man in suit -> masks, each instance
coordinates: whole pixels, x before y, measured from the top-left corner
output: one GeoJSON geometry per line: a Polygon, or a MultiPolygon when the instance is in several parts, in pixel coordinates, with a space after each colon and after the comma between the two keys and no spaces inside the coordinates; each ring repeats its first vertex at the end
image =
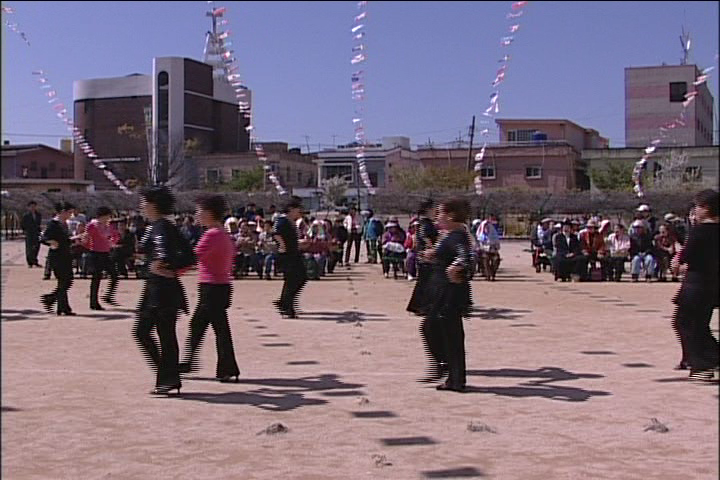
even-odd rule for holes
{"type": "Polygon", "coordinates": [[[553,239],[555,271],[557,277],[566,278],[570,274],[574,275],[577,282],[587,269],[587,261],[582,254],[580,241],[576,235],[572,232],[573,226],[571,221],[567,220],[563,222],[561,232],[556,233],[553,239]]]}
{"type": "Polygon", "coordinates": [[[37,259],[40,247],[41,219],[41,215],[37,210],[37,203],[31,200],[27,205],[29,211],[22,216],[21,226],[25,236],[26,258],[29,269],[34,266],[41,267],[37,259]]]}
{"type": "Polygon", "coordinates": [[[47,226],[42,235],[42,242],[50,247],[48,258],[53,272],[57,280],[57,286],[53,293],[41,296],[41,302],[46,310],[50,313],[53,305],[57,302],[57,315],[74,316],[68,301],[68,290],[72,287],[73,278],[72,265],[71,242],[69,231],[67,225],[67,220],[72,214],[75,207],[67,202],[61,202],[55,205],[56,216],[48,222],[47,226]]]}

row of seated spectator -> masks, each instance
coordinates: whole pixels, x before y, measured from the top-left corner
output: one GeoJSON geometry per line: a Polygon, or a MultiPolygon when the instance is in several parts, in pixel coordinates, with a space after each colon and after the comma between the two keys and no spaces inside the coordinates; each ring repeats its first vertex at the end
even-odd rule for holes
{"type": "MultiPolygon", "coordinates": [[[[620,281],[625,269],[625,263],[629,262],[632,281],[636,282],[643,278],[648,282],[654,278],[666,282],[671,260],[682,244],[672,220],[669,216],[666,222],[659,225],[654,233],[648,222],[640,218],[633,220],[629,233],[620,222],[613,227],[609,220],[590,219],[584,228],[580,229],[580,224],[567,219],[553,226],[550,218],[543,219],[531,238],[533,254],[533,264],[537,273],[549,267],[557,279],[565,281],[572,279],[583,281],[591,280],[604,281],[620,281]]],[[[677,281],[676,273],[672,273],[672,280],[677,281]]]]}

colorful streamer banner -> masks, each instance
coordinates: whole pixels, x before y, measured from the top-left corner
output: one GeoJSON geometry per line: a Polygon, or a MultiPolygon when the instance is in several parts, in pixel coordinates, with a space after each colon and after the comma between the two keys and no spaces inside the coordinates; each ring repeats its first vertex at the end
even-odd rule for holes
{"type": "MultiPolygon", "coordinates": [[[[483,115],[491,119],[500,112],[499,100],[500,96],[499,86],[505,79],[511,55],[507,53],[497,62],[501,64],[491,85],[495,91],[491,93],[488,107],[484,110],[483,115]]],[[[528,1],[520,1],[511,4],[511,10],[505,18],[512,21],[508,28],[509,35],[504,36],[500,38],[500,43],[503,48],[511,46],[515,39],[515,35],[520,28],[520,24],[514,19],[521,17],[524,12],[523,8],[527,5],[528,1]]],[[[490,130],[485,128],[479,132],[483,139],[482,147],[479,152],[475,156],[475,162],[474,169],[476,173],[474,180],[475,191],[477,195],[482,195],[483,191],[481,171],[483,168],[483,161],[489,141],[490,130]]]]}
{"type": "MultiPolygon", "coordinates": [[[[374,195],[376,191],[371,182],[367,169],[365,158],[366,140],[363,115],[364,113],[365,87],[364,78],[364,70],[357,70],[351,74],[351,89],[352,99],[355,103],[354,114],[352,120],[354,128],[356,146],[355,153],[359,175],[369,194],[374,195]]],[[[365,24],[361,22],[367,19],[367,1],[361,1],[357,3],[357,7],[361,12],[354,17],[355,24],[351,29],[352,39],[354,43],[351,50],[352,54],[351,65],[358,66],[366,61],[366,47],[364,40],[366,32],[363,31],[365,24]]]]}
{"type": "MultiPolygon", "coordinates": [[[[246,88],[241,80],[237,59],[234,55],[234,51],[228,49],[232,44],[228,39],[230,35],[230,29],[219,33],[216,37],[219,43],[220,55],[224,63],[223,67],[225,75],[230,84],[234,89],[240,112],[244,118],[248,120],[249,124],[246,130],[250,135],[250,139],[258,159],[261,163],[266,176],[274,186],[279,195],[284,195],[288,193],[281,183],[279,179],[268,162],[268,158],[264,151],[262,144],[257,143],[257,138],[252,121],[251,109],[245,93],[246,88]]],[[[206,2],[211,5],[211,13],[213,17],[222,17],[227,11],[226,7],[214,7],[214,1],[206,2]]],[[[222,27],[229,23],[226,18],[218,22],[222,27]]]]}
{"type": "MultiPolygon", "coordinates": [[[[72,134],[73,141],[88,158],[90,158],[94,166],[101,170],[107,179],[122,191],[128,194],[133,194],[125,185],[108,167],[108,166],[100,161],[97,154],[92,146],[83,135],[78,128],[74,126],[72,119],[68,115],[68,108],[59,100],[57,92],[52,86],[43,69],[30,72],[37,77],[41,91],[48,90],[43,93],[48,99],[48,103],[58,119],[64,123],[68,132],[72,134]]],[[[6,20],[5,23],[8,28],[19,35],[25,42],[29,46],[31,46],[26,34],[17,28],[17,24],[11,23],[6,20]]],[[[13,14],[15,10],[11,7],[2,7],[2,14],[13,14]]]]}
{"type": "MultiPolygon", "coordinates": [[[[685,100],[682,104],[683,107],[679,115],[673,120],[661,126],[658,130],[658,135],[650,141],[643,154],[640,160],[635,163],[632,174],[632,180],[634,185],[633,190],[639,198],[644,197],[644,174],[647,169],[647,161],[656,150],[658,145],[668,138],[668,131],[681,127],[686,126],[685,117],[687,109],[699,93],[696,89],[685,93],[685,100]]],[[[715,67],[708,67],[701,71],[693,83],[696,88],[709,80],[709,74],[715,67]]]]}

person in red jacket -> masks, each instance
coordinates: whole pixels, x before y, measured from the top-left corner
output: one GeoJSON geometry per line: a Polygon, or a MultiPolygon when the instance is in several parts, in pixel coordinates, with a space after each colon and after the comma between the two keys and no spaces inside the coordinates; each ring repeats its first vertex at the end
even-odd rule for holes
{"type": "Polygon", "coordinates": [[[588,265],[596,262],[600,264],[601,272],[601,277],[603,280],[607,278],[607,250],[603,236],[599,231],[599,225],[596,219],[591,219],[588,222],[584,231],[579,234],[581,245],[582,253],[588,265]]]}
{"type": "Polygon", "coordinates": [[[90,260],[92,267],[92,275],[90,289],[90,309],[95,310],[105,310],[100,304],[98,298],[100,283],[103,273],[107,272],[110,277],[110,283],[107,293],[103,298],[104,302],[116,306],[115,295],[118,283],[118,275],[113,262],[110,259],[110,251],[120,240],[119,232],[109,224],[113,213],[108,207],[102,206],[97,209],[96,218],[88,224],[83,241],[83,245],[90,250],[90,260]]]}

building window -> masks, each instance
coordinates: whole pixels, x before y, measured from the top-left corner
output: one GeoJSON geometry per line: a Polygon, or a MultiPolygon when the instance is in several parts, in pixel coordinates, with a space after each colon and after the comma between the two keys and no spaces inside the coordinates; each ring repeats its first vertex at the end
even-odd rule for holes
{"type": "Polygon", "coordinates": [[[528,179],[538,179],[542,178],[542,170],[540,166],[529,166],[527,167],[526,168],[526,172],[525,177],[528,179]]]}
{"type": "Polygon", "coordinates": [[[687,92],[687,82],[672,82],[669,84],[670,88],[670,102],[682,102],[686,101],[685,96],[687,92]]]}
{"type": "Polygon", "coordinates": [[[510,142],[520,142],[531,141],[533,140],[533,136],[536,132],[536,130],[512,130],[508,132],[508,136],[507,140],[510,142]]]}
{"type": "Polygon", "coordinates": [[[49,193],[60,193],[61,191],[61,189],[59,188],[51,188],[46,191],[49,193]]]}
{"type": "Polygon", "coordinates": [[[353,167],[349,165],[324,165],[323,168],[323,181],[334,177],[338,177],[346,179],[348,181],[352,182],[353,178],[353,167]]]}
{"type": "Polygon", "coordinates": [[[297,172],[297,182],[298,184],[302,184],[302,172],[297,172]]]}
{"type": "Polygon", "coordinates": [[[49,171],[51,172],[55,172],[56,170],[56,163],[54,162],[50,162],[49,165],[49,171]]]}
{"type": "Polygon", "coordinates": [[[487,167],[482,167],[480,170],[480,177],[483,179],[495,179],[496,177],[495,170],[495,166],[489,166],[487,167]]]}
{"type": "Polygon", "coordinates": [[[206,183],[211,184],[216,184],[221,183],[222,178],[220,169],[207,169],[206,172],[206,183]]]}
{"type": "Polygon", "coordinates": [[[37,171],[38,166],[36,161],[31,161],[30,167],[30,171],[37,171]]]}
{"type": "Polygon", "coordinates": [[[683,180],[687,182],[696,182],[702,180],[702,171],[700,166],[689,166],[685,168],[683,180]]]}
{"type": "Polygon", "coordinates": [[[161,87],[168,86],[169,80],[169,76],[167,72],[165,71],[161,71],[158,75],[158,86],[161,87]]]}
{"type": "Polygon", "coordinates": [[[239,178],[241,174],[242,170],[238,169],[232,169],[232,178],[235,179],[239,178]]]}
{"type": "Polygon", "coordinates": [[[378,178],[378,173],[376,172],[368,172],[368,175],[371,183],[373,187],[379,187],[378,178]]]}
{"type": "Polygon", "coordinates": [[[91,106],[91,101],[89,100],[85,100],[83,103],[83,110],[85,114],[88,114],[90,112],[91,106]]]}

